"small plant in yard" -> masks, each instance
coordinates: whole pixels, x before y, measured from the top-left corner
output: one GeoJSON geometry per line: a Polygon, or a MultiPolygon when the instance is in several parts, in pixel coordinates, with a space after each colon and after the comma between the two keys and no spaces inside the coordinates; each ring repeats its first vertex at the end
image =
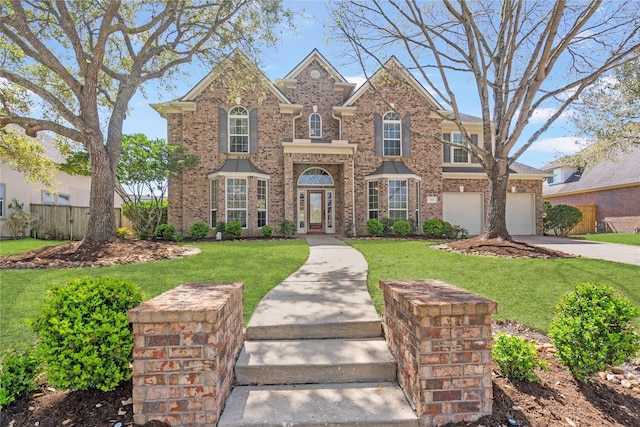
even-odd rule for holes
{"type": "Polygon", "coordinates": [[[239,239],[242,235],[242,224],[238,221],[229,221],[231,222],[227,222],[225,229],[224,235],[226,239],[239,239]]]}
{"type": "Polygon", "coordinates": [[[640,336],[635,332],[631,321],[640,314],[640,309],[608,286],[600,284],[586,283],[577,286],[573,291],[563,297],[556,307],[555,316],[550,326],[550,335],[557,350],[557,356],[560,362],[567,367],[576,379],[586,381],[598,372],[622,363],[628,358],[638,355],[640,348],[640,336]]]}
{"type": "Polygon", "coordinates": [[[393,226],[394,220],[385,217],[380,220],[383,226],[383,236],[388,236],[393,230],[393,226]]]}
{"type": "Polygon", "coordinates": [[[296,226],[294,222],[290,220],[283,220],[280,226],[280,233],[284,236],[288,238],[294,236],[296,232],[296,226]]]}
{"type": "Polygon", "coordinates": [[[161,224],[156,228],[155,233],[155,237],[162,240],[167,240],[174,241],[176,234],[176,229],[174,225],[168,224],[161,224]]]}
{"type": "Polygon", "coordinates": [[[344,229],[344,233],[346,237],[350,238],[354,236],[354,226],[353,222],[349,222],[345,225],[344,229]]]}
{"type": "Polygon", "coordinates": [[[135,307],[142,301],[143,295],[138,286],[119,279],[87,278],[70,280],[66,284],[49,291],[40,314],[32,323],[32,328],[40,337],[37,347],[37,354],[46,365],[45,369],[48,381],[53,387],[72,390],[82,390],[94,388],[104,391],[112,390],[123,381],[131,378],[131,369],[133,345],[133,336],[126,311],[135,307]]]}
{"type": "Polygon", "coordinates": [[[0,358],[0,410],[9,405],[17,399],[36,389],[42,368],[41,364],[32,348],[18,348],[5,351],[0,358]]]}
{"type": "Polygon", "coordinates": [[[401,236],[406,236],[412,233],[412,229],[411,225],[408,221],[404,220],[398,220],[393,223],[393,229],[395,233],[401,236]]]}
{"type": "Polygon", "coordinates": [[[273,234],[274,229],[272,226],[268,225],[265,225],[261,227],[261,231],[264,237],[267,238],[271,238],[273,234]]]}
{"type": "Polygon", "coordinates": [[[521,381],[532,382],[540,382],[539,378],[535,373],[535,368],[541,368],[546,370],[549,362],[538,359],[534,344],[519,337],[507,335],[503,333],[499,333],[496,337],[494,345],[492,349],[492,356],[495,363],[501,371],[501,375],[507,378],[521,381]]]}
{"type": "Polygon", "coordinates": [[[14,240],[20,238],[27,237],[29,234],[36,221],[36,215],[23,211],[24,203],[20,203],[17,199],[13,198],[11,202],[8,204],[8,208],[14,210],[15,212],[9,215],[4,224],[4,229],[14,240]]]}
{"type": "Polygon", "coordinates": [[[121,228],[117,228],[116,233],[117,237],[121,239],[125,239],[129,237],[133,234],[130,230],[125,227],[119,227],[121,228]]]}
{"type": "Polygon", "coordinates": [[[458,230],[452,225],[448,222],[444,221],[446,222],[442,222],[442,236],[447,239],[454,239],[456,238],[458,234],[458,230]]]}
{"type": "Polygon", "coordinates": [[[216,224],[215,232],[217,236],[217,233],[221,233],[221,237],[222,235],[224,237],[226,225],[226,222],[222,221],[216,224]]]}
{"type": "Polygon", "coordinates": [[[438,238],[442,237],[443,229],[443,222],[438,219],[434,218],[425,221],[422,226],[425,236],[431,238],[438,238]]]}
{"type": "Polygon", "coordinates": [[[582,220],[583,214],[577,207],[568,205],[561,204],[549,207],[545,203],[545,211],[543,223],[546,231],[553,231],[554,235],[566,237],[571,230],[582,220]]]}
{"type": "Polygon", "coordinates": [[[377,219],[371,219],[367,220],[366,225],[367,230],[371,235],[376,236],[383,236],[384,231],[384,227],[382,223],[382,222],[377,219]]]}
{"type": "Polygon", "coordinates": [[[192,224],[190,228],[189,236],[194,239],[196,240],[200,240],[204,238],[208,235],[209,231],[209,227],[206,223],[202,222],[197,222],[193,224],[192,224]]]}

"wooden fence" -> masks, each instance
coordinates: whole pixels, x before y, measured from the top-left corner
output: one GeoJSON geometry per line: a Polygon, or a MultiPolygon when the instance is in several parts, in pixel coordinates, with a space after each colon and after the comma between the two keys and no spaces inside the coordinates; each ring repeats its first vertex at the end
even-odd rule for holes
{"type": "MultiPolygon", "coordinates": [[[[35,204],[30,204],[30,210],[36,217],[36,223],[32,232],[36,238],[45,239],[68,240],[82,240],[86,234],[88,227],[89,207],[63,206],[59,206],[35,204]]],[[[122,222],[120,208],[114,208],[114,214],[117,228],[122,222]]]]}
{"type": "Polygon", "coordinates": [[[583,216],[582,221],[571,230],[569,234],[573,235],[578,234],[596,233],[596,223],[597,219],[596,210],[596,205],[580,205],[576,207],[582,212],[583,216]]]}

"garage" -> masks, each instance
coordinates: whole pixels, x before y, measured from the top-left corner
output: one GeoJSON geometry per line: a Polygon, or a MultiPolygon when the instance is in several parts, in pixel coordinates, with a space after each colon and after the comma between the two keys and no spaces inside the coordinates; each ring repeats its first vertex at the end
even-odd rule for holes
{"type": "Polygon", "coordinates": [[[443,193],[443,220],[448,222],[454,225],[461,226],[467,229],[470,235],[479,235],[483,229],[483,219],[484,215],[483,202],[483,193],[443,193]]]}
{"type": "Polygon", "coordinates": [[[507,193],[506,202],[506,221],[509,234],[514,235],[532,235],[536,234],[535,225],[534,194],[530,193],[507,193]]]}

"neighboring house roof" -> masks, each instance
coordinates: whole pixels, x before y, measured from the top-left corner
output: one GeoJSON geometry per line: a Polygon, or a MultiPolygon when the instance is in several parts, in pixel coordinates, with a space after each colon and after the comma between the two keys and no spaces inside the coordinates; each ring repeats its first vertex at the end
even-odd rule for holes
{"type": "MultiPolygon", "coordinates": [[[[30,139],[37,141],[43,147],[46,157],[51,160],[57,164],[63,164],[66,160],[60,151],[54,139],[45,132],[39,131],[41,132],[37,132],[37,137],[35,138],[27,137],[30,139]]],[[[25,132],[23,128],[14,124],[10,124],[5,127],[9,130],[26,136],[25,132]]]]}
{"type": "Polygon", "coordinates": [[[614,160],[603,160],[593,165],[588,165],[582,170],[579,169],[571,175],[562,183],[547,185],[543,186],[543,194],[546,196],[551,196],[570,193],[576,193],[602,190],[614,187],[620,187],[636,185],[640,185],[640,147],[635,147],[627,152],[621,153],[614,160]]]}
{"type": "Polygon", "coordinates": [[[223,165],[209,174],[209,178],[213,178],[219,175],[230,176],[238,175],[247,176],[247,175],[263,177],[269,177],[269,174],[256,167],[249,159],[240,158],[242,159],[235,159],[227,159],[223,165]]]}

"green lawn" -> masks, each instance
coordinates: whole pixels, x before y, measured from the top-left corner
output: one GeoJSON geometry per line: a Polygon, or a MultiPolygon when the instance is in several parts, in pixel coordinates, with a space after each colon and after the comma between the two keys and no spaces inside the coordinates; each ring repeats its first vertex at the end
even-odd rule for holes
{"type": "MultiPolygon", "coordinates": [[[[35,337],[25,320],[35,317],[44,300],[46,290],[65,283],[68,279],[87,276],[121,278],[138,284],[142,289],[147,300],[183,283],[194,282],[241,282],[245,283],[244,304],[244,318],[246,323],[264,294],[300,267],[307,260],[309,249],[305,242],[301,240],[267,242],[218,242],[196,244],[203,252],[199,254],[178,259],[120,266],[96,268],[46,270],[0,270],[0,350],[25,342],[33,341],[35,337]]],[[[13,253],[12,242],[2,242],[3,253],[13,253]]]]}
{"type": "Polygon", "coordinates": [[[45,240],[38,240],[31,238],[24,238],[26,239],[10,240],[4,240],[0,241],[0,256],[8,256],[13,254],[26,252],[45,246],[53,246],[68,242],[67,241],[45,240]]]}
{"type": "Polygon", "coordinates": [[[513,320],[545,333],[553,316],[553,308],[563,294],[567,293],[577,284],[587,282],[605,283],[619,290],[636,305],[640,306],[640,267],[618,263],[589,259],[509,259],[458,254],[439,251],[429,247],[429,243],[422,241],[382,241],[364,240],[348,242],[363,253],[369,264],[368,284],[376,309],[380,312],[382,301],[382,294],[378,287],[378,281],[382,279],[437,279],[498,301],[498,312],[495,318],[513,320]]]}
{"type": "Polygon", "coordinates": [[[640,234],[624,233],[603,233],[599,234],[587,234],[570,236],[570,237],[583,240],[586,240],[599,242],[616,243],[631,245],[640,246],[640,234]]]}

